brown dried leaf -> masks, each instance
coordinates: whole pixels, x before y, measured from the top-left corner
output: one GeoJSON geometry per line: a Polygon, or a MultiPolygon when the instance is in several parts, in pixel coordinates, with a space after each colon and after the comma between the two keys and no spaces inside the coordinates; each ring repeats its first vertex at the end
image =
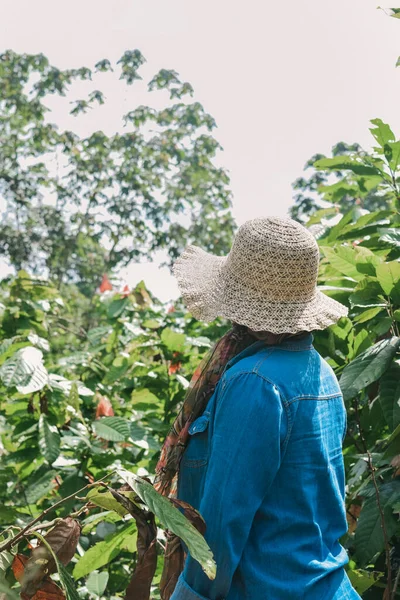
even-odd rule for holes
{"type": "MultiPolygon", "coordinates": [[[[136,522],[138,532],[137,539],[137,560],[136,567],[133,573],[131,581],[126,591],[125,600],[149,600],[151,585],[157,566],[157,528],[154,514],[136,505],[128,498],[112,488],[108,487],[113,496],[134,518],[136,522]]],[[[126,491],[125,484],[122,491],[126,491]]]]}
{"type": "Polygon", "coordinates": [[[157,566],[157,556],[156,537],[154,537],[144,553],[138,561],[129,585],[126,591],[125,600],[149,600],[151,585],[157,566]]]}
{"type": "MultiPolygon", "coordinates": [[[[30,559],[23,564],[24,568],[23,575],[21,582],[21,593],[30,598],[35,595],[38,590],[42,588],[42,583],[50,574],[55,572],[57,569],[53,556],[44,544],[40,544],[32,551],[30,559]]],[[[54,528],[45,536],[46,541],[51,547],[58,559],[64,566],[68,564],[74,555],[79,540],[81,529],[79,522],[69,517],[58,522],[54,528]]],[[[18,565],[16,562],[16,568],[18,571],[18,565]]],[[[24,563],[23,558],[19,561],[24,563]]]]}
{"type": "Polygon", "coordinates": [[[65,595],[62,589],[56,585],[53,581],[49,580],[44,582],[38,592],[33,596],[32,600],[65,600],[65,595]]]}
{"type": "MultiPolygon", "coordinates": [[[[81,527],[79,522],[71,517],[67,517],[59,522],[57,524],[45,537],[46,541],[51,547],[60,562],[65,566],[70,562],[74,555],[79,539],[81,531],[81,527]]],[[[40,545],[32,553],[32,559],[34,556],[36,551],[40,548],[46,548],[40,545]]]]}
{"type": "Polygon", "coordinates": [[[174,592],[179,577],[184,565],[184,553],[180,538],[171,533],[167,532],[167,542],[165,552],[162,576],[160,583],[160,594],[162,600],[169,600],[174,592]]]}

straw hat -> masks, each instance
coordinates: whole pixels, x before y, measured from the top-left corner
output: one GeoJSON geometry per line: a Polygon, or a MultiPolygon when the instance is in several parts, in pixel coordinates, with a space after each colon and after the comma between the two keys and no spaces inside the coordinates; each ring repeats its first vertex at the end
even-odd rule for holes
{"type": "Polygon", "coordinates": [[[295,333],[326,328],[348,312],[346,307],[316,289],[319,260],[319,249],[314,237],[304,226],[289,218],[269,217],[247,221],[238,231],[229,254],[225,257],[214,256],[193,245],[189,246],[175,263],[174,270],[183,298],[189,310],[198,320],[211,321],[220,316],[257,331],[268,331],[274,333],[295,333]]]}

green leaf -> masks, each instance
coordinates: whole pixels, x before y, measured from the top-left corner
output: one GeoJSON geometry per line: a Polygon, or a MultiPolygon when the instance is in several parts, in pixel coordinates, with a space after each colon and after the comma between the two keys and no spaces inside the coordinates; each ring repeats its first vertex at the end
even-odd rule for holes
{"type": "Polygon", "coordinates": [[[379,239],[380,242],[385,242],[391,245],[398,247],[400,247],[400,228],[388,228],[386,229],[380,229],[379,232],[382,235],[379,239]]]}
{"type": "Polygon", "coordinates": [[[159,494],[152,485],[131,472],[122,469],[118,471],[120,477],[131,486],[141,499],[156,516],[165,528],[169,530],[182,539],[187,546],[189,550],[191,557],[198,561],[206,574],[210,579],[214,579],[216,575],[216,565],[211,551],[204,538],[183,514],[171,503],[169,499],[159,494]]]}
{"type": "Polygon", "coordinates": [[[71,386],[68,400],[70,405],[74,408],[77,413],[80,413],[80,408],[81,400],[79,394],[77,382],[73,381],[71,386]]]}
{"type": "MultiPolygon", "coordinates": [[[[381,523],[381,516],[378,508],[375,494],[364,502],[358,521],[355,535],[356,559],[360,566],[365,566],[375,555],[384,549],[384,538],[381,523]]],[[[397,519],[394,518],[392,506],[398,500],[400,493],[400,481],[397,480],[381,485],[379,489],[380,495],[380,501],[384,515],[386,530],[389,540],[397,530],[397,519]]]]}
{"type": "Polygon", "coordinates": [[[9,600],[20,600],[20,595],[10,588],[8,582],[3,579],[0,579],[0,594],[4,594],[6,599],[9,600]]]}
{"type": "Polygon", "coordinates": [[[380,386],[379,399],[385,419],[391,432],[400,424],[400,365],[393,363],[383,376],[380,382],[380,386]]]}
{"type": "Polygon", "coordinates": [[[97,543],[86,551],[84,555],[79,559],[74,568],[73,575],[75,579],[86,576],[93,571],[100,568],[113,560],[124,548],[124,543],[127,538],[136,534],[136,524],[130,523],[121,530],[114,534],[107,536],[106,540],[97,543]]]}
{"type": "Polygon", "coordinates": [[[395,141],[397,142],[389,143],[386,145],[390,148],[391,156],[391,157],[389,161],[389,165],[394,173],[397,169],[399,165],[400,161],[400,141],[395,141]]]}
{"type": "Polygon", "coordinates": [[[39,447],[42,454],[46,460],[50,465],[57,460],[60,453],[60,436],[56,427],[49,424],[47,416],[41,413],[39,421],[39,447]]]}
{"type": "Polygon", "coordinates": [[[65,567],[61,562],[57,560],[57,566],[61,584],[65,592],[67,600],[82,600],[76,589],[74,581],[65,567]]]}
{"type": "Polygon", "coordinates": [[[387,305],[382,296],[382,289],[378,282],[368,278],[366,278],[359,282],[354,291],[349,297],[349,301],[352,307],[362,307],[369,308],[377,306],[386,307],[387,305]]]}
{"type": "Polygon", "coordinates": [[[379,145],[383,148],[388,142],[394,142],[396,138],[394,134],[390,128],[389,125],[385,124],[382,120],[377,118],[370,121],[375,127],[370,129],[370,131],[377,141],[379,145]]]}
{"type": "Polygon", "coordinates": [[[388,263],[383,263],[377,266],[376,270],[376,274],[379,282],[385,294],[390,295],[394,288],[397,283],[400,279],[400,262],[396,261],[393,261],[388,263]]]}
{"type": "Polygon", "coordinates": [[[166,347],[171,351],[182,352],[184,348],[185,342],[185,335],[181,333],[177,333],[169,328],[165,328],[161,334],[161,340],[166,347]]]}
{"type": "Polygon", "coordinates": [[[354,337],[353,348],[353,358],[359,354],[371,346],[371,340],[367,331],[363,329],[354,337]]]}
{"type": "Polygon", "coordinates": [[[143,320],[142,326],[148,329],[156,329],[160,328],[162,324],[160,321],[153,319],[149,319],[144,321],[143,320]]]}
{"type": "Polygon", "coordinates": [[[115,298],[110,304],[108,308],[108,317],[111,318],[116,318],[120,316],[123,312],[125,308],[129,303],[129,298],[115,298]]]}
{"type": "Polygon", "coordinates": [[[1,579],[1,574],[5,572],[12,563],[14,558],[14,557],[11,553],[7,551],[4,551],[0,553],[0,581],[1,579]]]}
{"type": "Polygon", "coordinates": [[[108,417],[103,417],[100,419],[93,422],[92,426],[95,433],[102,439],[115,442],[121,442],[127,440],[130,432],[129,427],[129,422],[121,417],[112,416],[108,417]]]}
{"type": "Polygon", "coordinates": [[[381,341],[369,348],[359,355],[348,365],[345,368],[340,379],[340,386],[345,400],[350,400],[360,391],[383,375],[388,368],[400,345],[400,338],[395,337],[381,341]]]}
{"type": "Polygon", "coordinates": [[[25,490],[25,496],[27,504],[34,504],[45,496],[54,488],[56,484],[54,480],[58,473],[54,470],[50,470],[45,473],[41,476],[25,490]]]}
{"type": "Polygon", "coordinates": [[[334,249],[328,246],[321,246],[321,250],[332,266],[335,269],[344,275],[352,278],[356,280],[363,278],[357,268],[357,258],[355,249],[347,246],[339,246],[334,249]]]}
{"type": "Polygon", "coordinates": [[[122,517],[128,514],[128,511],[112,496],[111,492],[100,492],[97,488],[89,491],[87,495],[87,500],[98,506],[107,510],[111,510],[115,512],[122,517]]]}
{"type": "Polygon", "coordinates": [[[337,156],[333,158],[326,158],[317,160],[313,166],[317,169],[340,171],[341,170],[349,170],[359,175],[379,175],[380,173],[378,169],[363,164],[355,159],[345,155],[337,156]]]}
{"type": "Polygon", "coordinates": [[[395,320],[399,322],[400,322],[400,309],[398,309],[394,311],[393,315],[395,320]]]}
{"type": "Polygon", "coordinates": [[[0,369],[0,376],[5,386],[10,387],[15,386],[20,393],[25,394],[30,394],[43,388],[48,383],[48,374],[46,369],[43,364],[43,355],[41,351],[34,347],[28,346],[19,350],[5,362],[0,369]]]}
{"type": "Polygon", "coordinates": [[[149,390],[146,388],[138,390],[134,390],[131,395],[131,399],[133,407],[138,410],[144,409],[145,410],[150,408],[156,404],[160,404],[160,400],[149,390]]]}
{"type": "Polygon", "coordinates": [[[99,597],[103,595],[103,594],[106,589],[109,577],[109,573],[105,571],[99,572],[94,570],[89,576],[86,582],[86,586],[89,592],[99,597]]]}
{"type": "Polygon", "coordinates": [[[372,573],[369,571],[358,569],[348,569],[347,574],[354,589],[361,595],[375,584],[377,580],[374,573],[372,573]]]}
{"type": "Polygon", "coordinates": [[[372,319],[378,315],[383,309],[383,308],[378,306],[378,307],[371,308],[361,313],[356,317],[354,319],[355,323],[361,324],[371,320],[372,319]]]}

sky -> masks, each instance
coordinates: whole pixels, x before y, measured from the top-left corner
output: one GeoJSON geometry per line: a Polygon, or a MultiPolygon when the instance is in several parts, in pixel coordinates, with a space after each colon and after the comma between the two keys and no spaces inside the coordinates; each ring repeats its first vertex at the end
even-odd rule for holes
{"type": "MultiPolygon", "coordinates": [[[[195,88],[195,97],[216,120],[219,127],[215,134],[225,150],[218,160],[230,173],[233,196],[233,213],[239,225],[249,218],[272,215],[285,215],[292,201],[291,183],[300,175],[307,160],[317,152],[328,153],[337,141],[358,142],[368,149],[372,141],[368,128],[370,119],[380,116],[400,135],[399,85],[400,71],[394,67],[400,52],[400,23],[377,8],[376,0],[290,0],[285,2],[222,0],[93,0],[14,0],[8,3],[3,0],[1,8],[0,51],[10,48],[18,52],[42,52],[60,68],[91,66],[101,58],[118,59],[126,49],[139,48],[148,60],[145,68],[150,76],[161,68],[174,69],[195,88]]],[[[138,90],[123,92],[119,85],[109,83],[106,106],[76,127],[103,129],[112,134],[122,114],[144,100],[138,90]]],[[[122,274],[131,286],[143,278],[151,290],[164,301],[178,296],[177,287],[168,269],[157,266],[163,256],[157,256],[153,264],[131,265],[122,274]]],[[[56,121],[63,125],[64,107],[61,100],[52,104],[56,121]]]]}

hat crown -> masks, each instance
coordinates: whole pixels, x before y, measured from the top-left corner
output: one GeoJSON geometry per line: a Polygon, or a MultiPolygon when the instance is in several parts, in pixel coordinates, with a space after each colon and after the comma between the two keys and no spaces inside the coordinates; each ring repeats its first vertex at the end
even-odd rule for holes
{"type": "Polygon", "coordinates": [[[315,295],[319,261],[319,250],[315,239],[305,227],[290,218],[268,217],[248,221],[240,227],[223,269],[225,276],[234,278],[240,285],[244,285],[259,292],[262,291],[266,299],[273,301],[307,301],[315,295]]]}

